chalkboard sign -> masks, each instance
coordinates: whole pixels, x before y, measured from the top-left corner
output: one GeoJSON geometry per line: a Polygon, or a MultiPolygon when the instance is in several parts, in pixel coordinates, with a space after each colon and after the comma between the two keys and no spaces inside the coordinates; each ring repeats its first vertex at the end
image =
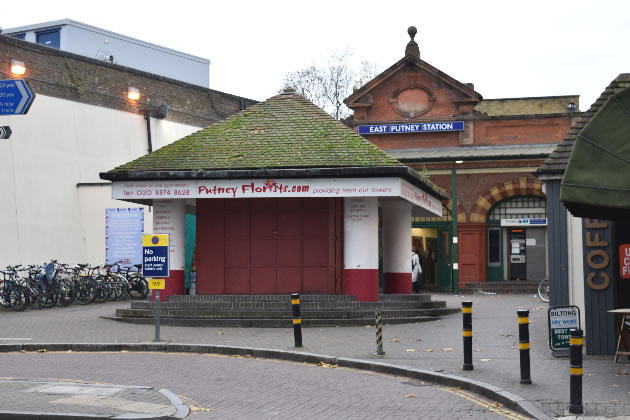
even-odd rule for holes
{"type": "Polygon", "coordinates": [[[553,350],[568,350],[570,346],[570,329],[581,329],[580,324],[580,312],[578,306],[553,306],[548,309],[549,340],[550,348],[553,350]]]}

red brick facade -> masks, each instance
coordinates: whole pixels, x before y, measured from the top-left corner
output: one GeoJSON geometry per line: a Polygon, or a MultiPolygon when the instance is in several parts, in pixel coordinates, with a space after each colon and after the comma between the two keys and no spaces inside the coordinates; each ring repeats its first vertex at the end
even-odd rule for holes
{"type": "Polygon", "coordinates": [[[451,171],[456,159],[465,161],[457,166],[457,197],[466,216],[458,213],[460,282],[486,281],[486,238],[487,216],[492,207],[503,200],[518,196],[544,196],[541,183],[533,174],[544,158],[527,152],[527,145],[550,145],[559,143],[569,130],[577,113],[568,111],[567,105],[579,98],[575,97],[524,98],[493,100],[486,106],[481,95],[474,90],[472,84],[463,84],[421,60],[417,44],[412,40],[407,48],[405,57],[350,96],[345,102],[355,113],[348,122],[356,131],[360,125],[399,124],[434,122],[464,121],[464,131],[365,135],[369,140],[384,150],[410,152],[412,157],[401,160],[420,172],[426,171],[431,181],[451,193],[451,171]],[[466,160],[467,152],[495,147],[505,150],[511,147],[520,151],[506,158],[497,153],[486,159],[476,158],[466,160]],[[442,150],[451,149],[448,156],[432,159],[430,154],[422,155],[422,149],[442,150]]]}

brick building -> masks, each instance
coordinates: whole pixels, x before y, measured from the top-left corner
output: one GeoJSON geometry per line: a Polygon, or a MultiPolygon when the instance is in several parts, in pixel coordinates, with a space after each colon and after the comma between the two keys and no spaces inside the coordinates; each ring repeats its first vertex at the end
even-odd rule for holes
{"type": "MultiPolygon", "coordinates": [[[[0,80],[25,79],[36,95],[27,115],[0,115],[0,126],[10,126],[12,137],[0,141],[0,194],[2,201],[0,208],[0,265],[40,263],[54,258],[67,263],[103,263],[105,259],[105,209],[120,208],[120,202],[111,199],[111,184],[99,179],[99,172],[144,155],[252,105],[254,101],[181,81],[5,36],[0,36],[0,80]],[[11,68],[14,61],[22,63],[26,70],[23,75],[12,74],[11,68]],[[135,101],[128,98],[130,87],[141,97],[135,101]]],[[[148,206],[128,204],[123,207],[141,208],[145,214],[153,210],[148,206]]],[[[144,231],[152,231],[152,217],[145,217],[144,231]]]]}
{"type": "Polygon", "coordinates": [[[442,218],[413,218],[413,247],[420,249],[427,286],[450,290],[453,277],[455,289],[479,282],[503,282],[513,280],[539,280],[547,276],[546,251],[547,242],[546,203],[543,183],[534,176],[536,169],[570,129],[574,118],[579,116],[577,95],[548,97],[512,98],[484,100],[471,84],[459,82],[421,59],[419,45],[413,40],[417,30],[413,26],[409,30],[410,39],[403,58],[347,98],[344,103],[355,112],[349,123],[358,132],[402,162],[425,174],[431,181],[450,192],[457,192],[456,225],[452,223],[451,203],[446,201],[442,218]],[[451,265],[453,248],[457,253],[458,265],[451,265]]]}

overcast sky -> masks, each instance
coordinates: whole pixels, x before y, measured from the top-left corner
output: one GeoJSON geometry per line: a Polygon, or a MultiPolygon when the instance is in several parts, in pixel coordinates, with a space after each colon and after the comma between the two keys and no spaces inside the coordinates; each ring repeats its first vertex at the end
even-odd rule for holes
{"type": "Polygon", "coordinates": [[[0,26],[7,28],[67,18],[202,57],[211,59],[210,88],[263,101],[278,92],[285,74],[318,63],[324,64],[331,51],[350,49],[356,61],[371,60],[383,70],[402,58],[408,40],[407,29],[411,24],[418,28],[418,40],[422,59],[463,83],[472,82],[483,98],[544,96],[580,94],[580,110],[586,110],[618,73],[630,72],[630,0],[568,1],[561,0],[495,1],[371,1],[322,0],[308,1],[217,1],[109,0],[104,2],[31,0],[4,7],[0,19],[0,26]]]}

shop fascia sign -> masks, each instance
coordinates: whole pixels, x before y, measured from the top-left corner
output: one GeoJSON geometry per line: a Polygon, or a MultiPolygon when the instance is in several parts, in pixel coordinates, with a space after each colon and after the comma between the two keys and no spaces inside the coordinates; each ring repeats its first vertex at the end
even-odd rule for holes
{"type": "Polygon", "coordinates": [[[412,133],[437,132],[464,131],[464,121],[449,121],[447,122],[428,122],[416,123],[394,124],[364,125],[358,126],[358,134],[368,135],[375,134],[391,134],[412,133]]]}
{"type": "Polygon", "coordinates": [[[117,199],[176,199],[209,198],[258,198],[281,197],[400,197],[415,205],[423,208],[438,216],[442,216],[442,204],[440,200],[419,189],[403,179],[393,178],[337,178],[293,179],[206,180],[114,182],[112,188],[112,198],[117,199]]]}
{"type": "Polygon", "coordinates": [[[501,219],[501,226],[547,226],[547,218],[533,218],[531,219],[501,219]]]}

